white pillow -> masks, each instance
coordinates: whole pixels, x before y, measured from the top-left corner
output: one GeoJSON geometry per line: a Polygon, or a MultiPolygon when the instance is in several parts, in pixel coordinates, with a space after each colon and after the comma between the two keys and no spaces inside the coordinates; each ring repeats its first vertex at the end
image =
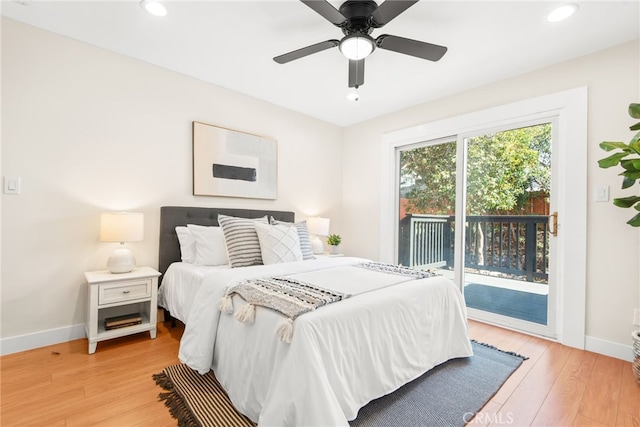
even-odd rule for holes
{"type": "Polygon", "coordinates": [[[277,220],[271,217],[271,225],[285,225],[294,226],[297,228],[303,260],[308,260],[316,258],[313,253],[312,246],[308,229],[306,222],[305,220],[295,223],[291,223],[277,220]]]}
{"type": "Polygon", "coordinates": [[[268,224],[268,220],[267,216],[255,219],[251,219],[227,216],[219,214],[217,219],[224,234],[229,259],[232,267],[240,267],[263,264],[260,245],[255,228],[255,223],[261,223],[268,224]]]}
{"type": "Polygon", "coordinates": [[[175,228],[177,236],[179,241],[181,254],[181,258],[182,262],[193,264],[196,260],[196,243],[195,239],[186,226],[179,226],[175,228]]]}
{"type": "Polygon", "coordinates": [[[272,225],[256,223],[255,227],[260,244],[262,259],[264,265],[298,261],[303,261],[297,228],[290,225],[272,225]]]}
{"type": "Polygon", "coordinates": [[[224,235],[220,227],[210,226],[204,226],[189,224],[187,226],[195,240],[196,255],[194,264],[210,266],[224,265],[229,264],[229,260],[225,243],[224,235]]]}

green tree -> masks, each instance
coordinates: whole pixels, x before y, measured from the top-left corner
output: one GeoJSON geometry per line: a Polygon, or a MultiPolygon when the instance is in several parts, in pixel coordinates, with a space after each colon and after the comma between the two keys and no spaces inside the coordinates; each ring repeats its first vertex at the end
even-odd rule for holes
{"type": "Polygon", "coordinates": [[[409,191],[402,195],[408,199],[407,211],[413,213],[440,214],[445,215],[453,212],[455,205],[456,161],[456,142],[451,142],[401,152],[402,175],[405,181],[411,183],[409,191]]]}
{"type": "MultiPolygon", "coordinates": [[[[478,136],[468,140],[467,193],[468,214],[473,215],[510,213],[523,210],[532,193],[539,192],[548,196],[550,188],[551,135],[551,124],[544,124],[478,136]]],[[[401,155],[403,181],[414,183],[404,195],[408,200],[407,211],[413,213],[448,214],[452,212],[455,204],[456,144],[452,142],[405,151],[401,155]]]]}

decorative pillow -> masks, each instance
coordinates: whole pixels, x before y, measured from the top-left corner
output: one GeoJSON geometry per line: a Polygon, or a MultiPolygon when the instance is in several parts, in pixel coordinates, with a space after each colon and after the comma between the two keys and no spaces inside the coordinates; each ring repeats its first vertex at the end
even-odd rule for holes
{"type": "Polygon", "coordinates": [[[272,225],[256,223],[255,227],[260,243],[262,258],[264,265],[298,261],[303,260],[297,229],[290,225],[272,225]]]}
{"type": "Polygon", "coordinates": [[[260,244],[255,227],[256,223],[268,224],[267,216],[256,219],[251,219],[234,217],[218,214],[218,221],[224,234],[229,260],[232,267],[241,267],[262,264],[262,260],[260,244]]]}
{"type": "Polygon", "coordinates": [[[188,224],[187,228],[195,240],[195,250],[196,248],[195,264],[208,266],[225,265],[229,264],[229,260],[225,243],[225,239],[222,231],[220,227],[188,224]]]}
{"type": "Polygon", "coordinates": [[[186,226],[177,226],[175,229],[179,241],[181,254],[181,258],[182,262],[194,264],[195,263],[196,257],[196,243],[195,239],[186,226]]]}
{"type": "Polygon", "coordinates": [[[271,220],[271,224],[276,225],[285,224],[283,225],[295,226],[297,230],[299,239],[301,252],[302,252],[303,260],[308,260],[317,258],[313,255],[312,245],[310,239],[310,235],[307,227],[306,220],[301,222],[293,223],[286,222],[275,220],[272,216],[271,220]]]}

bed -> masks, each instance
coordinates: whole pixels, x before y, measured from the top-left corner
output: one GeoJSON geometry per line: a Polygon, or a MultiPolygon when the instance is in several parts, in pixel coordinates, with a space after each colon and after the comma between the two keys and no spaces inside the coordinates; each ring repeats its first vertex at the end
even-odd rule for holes
{"type": "Polygon", "coordinates": [[[162,207],[161,212],[159,267],[163,274],[159,295],[160,305],[186,324],[180,346],[179,359],[202,374],[212,369],[237,409],[259,425],[346,425],[357,416],[358,410],[372,400],[390,393],[448,359],[472,355],[463,298],[453,283],[446,278],[405,271],[385,271],[389,266],[354,257],[324,257],[280,263],[233,268],[226,265],[202,266],[183,261],[175,228],[189,224],[213,227],[218,226],[218,215],[246,218],[268,218],[291,223],[295,220],[293,212],[183,207],[162,207]],[[245,294],[230,292],[241,284],[252,284],[265,278],[315,286],[341,297],[330,303],[291,319],[281,312],[258,305],[252,309],[249,321],[239,314],[248,312],[249,300],[245,294]],[[230,313],[225,312],[224,300],[233,306],[230,313]],[[282,333],[286,325],[292,326],[288,335],[282,333]]]}

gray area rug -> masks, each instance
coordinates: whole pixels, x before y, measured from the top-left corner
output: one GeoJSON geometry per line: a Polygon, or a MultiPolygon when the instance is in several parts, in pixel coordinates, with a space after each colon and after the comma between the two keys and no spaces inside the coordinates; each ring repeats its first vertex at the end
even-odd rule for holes
{"type": "MultiPolygon", "coordinates": [[[[349,423],[354,427],[418,427],[463,426],[494,395],[504,382],[526,358],[485,345],[472,342],[474,356],[451,360],[438,366],[417,379],[386,396],[371,402],[360,410],[357,419],[349,423]]],[[[167,367],[153,377],[158,385],[166,390],[159,395],[180,426],[220,426],[253,427],[254,423],[236,411],[212,372],[205,375],[200,375],[185,365],[180,364],[167,367]]]]}
{"type": "Polygon", "coordinates": [[[472,342],[474,353],[473,357],[453,359],[438,366],[392,393],[371,402],[360,410],[356,419],[350,422],[351,427],[372,427],[431,426],[435,427],[454,426],[464,426],[491,398],[508,378],[520,365],[527,358],[510,352],[505,352],[488,345],[472,342]]]}

